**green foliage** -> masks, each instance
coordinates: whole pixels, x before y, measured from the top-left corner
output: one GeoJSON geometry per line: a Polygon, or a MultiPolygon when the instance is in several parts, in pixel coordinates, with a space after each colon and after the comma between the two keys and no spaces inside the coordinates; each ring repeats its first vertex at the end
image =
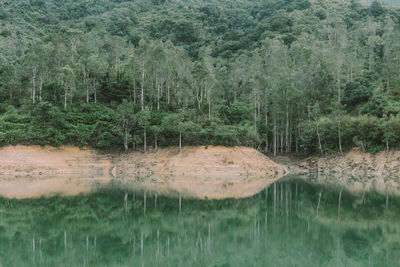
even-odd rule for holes
{"type": "Polygon", "coordinates": [[[8,29],[2,29],[0,33],[1,36],[5,37],[9,37],[11,35],[11,31],[8,29]]]}
{"type": "Polygon", "coordinates": [[[397,146],[400,141],[396,137],[400,112],[400,82],[398,75],[400,52],[400,16],[398,10],[375,1],[369,7],[353,0],[349,4],[338,1],[280,0],[256,1],[169,1],[160,0],[146,1],[71,1],[48,0],[10,1],[0,0],[0,18],[2,22],[0,49],[0,145],[15,144],[66,144],[104,148],[136,148],[146,143],[163,146],[177,145],[180,135],[184,145],[243,145],[266,149],[275,153],[332,151],[357,145],[368,151],[397,146]]]}
{"type": "Polygon", "coordinates": [[[121,143],[119,142],[117,137],[108,132],[103,132],[99,137],[96,146],[98,148],[104,149],[107,148],[111,148],[120,146],[121,143]]]}
{"type": "Polygon", "coordinates": [[[373,16],[376,17],[382,16],[384,13],[384,9],[379,1],[375,0],[374,0],[371,5],[370,7],[370,11],[373,16]]]}
{"type": "Polygon", "coordinates": [[[249,121],[252,119],[251,116],[251,111],[247,104],[246,104],[242,102],[236,102],[230,105],[225,105],[221,107],[220,112],[220,116],[225,120],[223,121],[227,124],[237,124],[243,121],[249,121]]]}
{"type": "Polygon", "coordinates": [[[366,103],[372,95],[372,89],[370,84],[368,80],[361,78],[358,79],[353,81],[348,82],[345,87],[344,90],[344,95],[342,101],[343,104],[347,106],[345,107],[350,111],[354,110],[357,106],[363,103],[366,103]]]}
{"type": "Polygon", "coordinates": [[[321,20],[327,19],[326,18],[326,12],[322,9],[318,9],[314,14],[321,20]]]}

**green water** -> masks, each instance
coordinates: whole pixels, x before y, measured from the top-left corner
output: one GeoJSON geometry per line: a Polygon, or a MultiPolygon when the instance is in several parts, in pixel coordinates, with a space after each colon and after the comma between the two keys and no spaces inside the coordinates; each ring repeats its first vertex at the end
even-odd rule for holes
{"type": "Polygon", "coordinates": [[[254,197],[242,200],[207,201],[170,199],[141,194],[111,190],[90,195],[70,198],[51,198],[32,200],[0,200],[0,266],[221,266],[400,266],[400,199],[383,196],[376,193],[354,196],[340,189],[313,186],[292,178],[271,186],[254,197]]]}

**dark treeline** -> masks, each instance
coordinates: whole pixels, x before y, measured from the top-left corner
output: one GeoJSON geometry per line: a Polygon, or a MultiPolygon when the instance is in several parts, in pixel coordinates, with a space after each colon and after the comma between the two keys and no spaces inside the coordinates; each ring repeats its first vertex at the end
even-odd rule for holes
{"type": "Polygon", "coordinates": [[[0,144],[53,145],[69,144],[102,148],[147,149],[151,147],[174,145],[240,145],[251,146],[268,153],[319,152],[342,151],[354,146],[373,152],[397,146],[400,141],[400,13],[398,9],[375,2],[367,6],[355,1],[306,0],[224,1],[88,1],[60,1],[52,0],[8,1],[0,0],[1,33],[0,37],[0,90],[0,144]]]}

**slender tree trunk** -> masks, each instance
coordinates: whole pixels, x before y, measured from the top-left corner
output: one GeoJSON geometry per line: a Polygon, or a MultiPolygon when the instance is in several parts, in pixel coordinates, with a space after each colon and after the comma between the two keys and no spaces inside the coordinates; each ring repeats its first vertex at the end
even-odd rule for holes
{"type": "Polygon", "coordinates": [[[143,65],[142,76],[141,91],[141,109],[144,110],[144,78],[145,74],[144,71],[144,67],[143,65]]]}
{"type": "Polygon", "coordinates": [[[147,152],[147,137],[146,128],[147,128],[145,125],[144,130],[144,152],[147,152]]]}
{"type": "Polygon", "coordinates": [[[289,121],[289,138],[288,149],[288,153],[291,153],[292,152],[291,148],[292,150],[292,135],[293,137],[292,130],[292,118],[290,118],[289,121]]]}
{"type": "Polygon", "coordinates": [[[253,108],[254,114],[253,114],[255,125],[257,125],[257,109],[256,96],[256,92],[257,91],[253,90],[253,108]]]}
{"type": "Polygon", "coordinates": [[[385,124],[384,130],[385,136],[386,150],[389,151],[389,143],[387,133],[387,128],[385,124]]]}
{"type": "Polygon", "coordinates": [[[339,118],[338,129],[338,135],[339,149],[340,153],[344,153],[342,152],[341,137],[341,118],[339,118]]]}
{"type": "Polygon", "coordinates": [[[167,103],[169,106],[170,102],[170,84],[168,81],[167,86],[167,103]]]}
{"type": "Polygon", "coordinates": [[[155,149],[156,151],[158,147],[157,144],[157,136],[158,135],[154,134],[155,145],[155,149]]]}
{"type": "Polygon", "coordinates": [[[97,102],[97,79],[95,79],[94,84],[94,101],[96,105],[97,102]]]}
{"type": "Polygon", "coordinates": [[[39,90],[39,101],[42,101],[42,94],[43,82],[42,77],[40,77],[39,90]]]}
{"type": "Polygon", "coordinates": [[[318,140],[319,149],[322,155],[323,152],[321,142],[319,131],[319,124],[317,121],[316,125],[316,129],[318,140]]]}
{"type": "Polygon", "coordinates": [[[265,150],[266,154],[268,151],[268,147],[269,149],[268,144],[269,146],[268,141],[268,103],[266,104],[265,115],[265,122],[266,126],[265,141],[265,150]]]}
{"type": "Polygon", "coordinates": [[[157,110],[160,110],[160,85],[158,81],[156,79],[157,93],[157,110]]]}
{"type": "Polygon", "coordinates": [[[36,88],[35,75],[33,75],[32,80],[32,102],[35,103],[36,95],[36,88]]]}
{"type": "Polygon", "coordinates": [[[72,106],[73,102],[73,98],[72,87],[69,87],[70,96],[69,100],[70,98],[70,103],[72,106]]]}
{"type": "Polygon", "coordinates": [[[136,80],[134,77],[133,82],[133,101],[135,105],[136,103],[136,80]]]}
{"type": "Polygon", "coordinates": [[[361,144],[363,152],[367,151],[366,150],[366,145],[365,147],[366,141],[365,143],[365,138],[363,138],[363,141],[362,139],[361,144]]]}
{"type": "Polygon", "coordinates": [[[386,140],[386,150],[389,151],[389,142],[387,137],[386,140]]]}
{"type": "Polygon", "coordinates": [[[390,79],[389,74],[387,74],[386,83],[386,88],[388,95],[390,92],[390,79]]]}
{"type": "Polygon", "coordinates": [[[208,102],[209,109],[208,110],[209,119],[211,119],[211,88],[209,88],[208,100],[209,104],[208,102]]]}
{"type": "Polygon", "coordinates": [[[274,156],[276,156],[277,152],[277,129],[276,120],[275,118],[274,125],[274,156]]]}
{"type": "Polygon", "coordinates": [[[68,108],[67,107],[67,87],[65,87],[64,94],[64,109],[68,108]]]}
{"type": "Polygon", "coordinates": [[[125,127],[124,140],[124,147],[125,151],[128,151],[128,131],[127,127],[125,127]]]}
{"type": "Polygon", "coordinates": [[[179,134],[179,150],[181,150],[182,146],[182,131],[180,131],[179,134]]]}
{"type": "Polygon", "coordinates": [[[200,112],[201,108],[201,103],[203,98],[203,94],[201,89],[197,91],[196,99],[197,99],[198,105],[198,109],[200,112]]]}
{"type": "Polygon", "coordinates": [[[87,84],[87,77],[86,70],[87,69],[83,68],[83,82],[84,86],[86,89],[86,103],[89,103],[89,88],[87,84]]]}
{"type": "Polygon", "coordinates": [[[289,111],[288,102],[286,105],[286,122],[285,133],[285,137],[286,153],[290,152],[289,151],[289,111]]]}

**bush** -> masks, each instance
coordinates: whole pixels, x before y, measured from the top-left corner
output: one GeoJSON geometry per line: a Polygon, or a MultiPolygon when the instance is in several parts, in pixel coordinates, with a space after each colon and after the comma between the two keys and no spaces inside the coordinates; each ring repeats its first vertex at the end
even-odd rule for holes
{"type": "Polygon", "coordinates": [[[105,148],[111,148],[120,146],[121,144],[119,141],[119,139],[108,132],[105,132],[100,135],[99,140],[96,145],[96,147],[104,149],[105,148]]]}

